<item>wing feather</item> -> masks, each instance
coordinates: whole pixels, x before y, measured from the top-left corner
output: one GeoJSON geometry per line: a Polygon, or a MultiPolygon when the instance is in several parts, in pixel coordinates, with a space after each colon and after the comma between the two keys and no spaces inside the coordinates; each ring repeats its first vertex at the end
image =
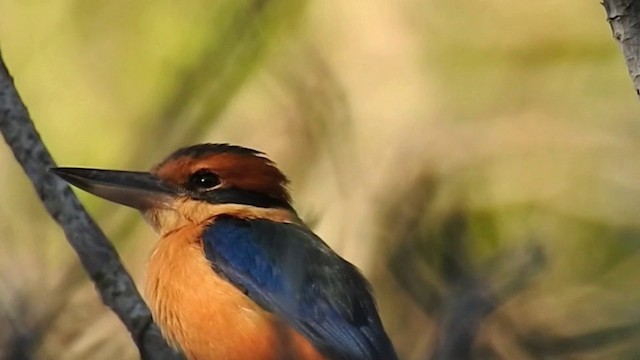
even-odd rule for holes
{"type": "Polygon", "coordinates": [[[242,290],[262,307],[277,314],[303,335],[323,353],[331,359],[393,360],[397,358],[391,343],[384,330],[378,314],[369,284],[356,268],[333,252],[323,241],[304,226],[290,223],[281,223],[265,219],[244,219],[228,216],[220,216],[208,227],[203,236],[204,251],[215,271],[242,290]]]}

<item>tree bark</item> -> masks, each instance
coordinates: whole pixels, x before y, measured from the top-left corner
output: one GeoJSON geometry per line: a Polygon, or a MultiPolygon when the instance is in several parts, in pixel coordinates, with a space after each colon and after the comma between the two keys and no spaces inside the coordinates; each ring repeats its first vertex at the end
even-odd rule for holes
{"type": "Polygon", "coordinates": [[[85,210],[67,184],[49,172],[48,169],[56,165],[36,130],[27,110],[18,93],[0,52],[0,131],[18,161],[31,181],[37,193],[48,212],[64,231],[69,243],[76,252],[85,270],[93,282],[105,305],[114,311],[129,331],[140,352],[143,359],[183,359],[182,355],[172,350],[163,339],[151,318],[149,310],[138,292],[132,279],[123,266],[115,249],[85,210]]]}
{"type": "Polygon", "coordinates": [[[611,27],[614,38],[620,43],[630,75],[636,90],[636,94],[640,97],[640,1],[630,0],[603,0],[603,5],[607,14],[607,19],[611,27]]]}

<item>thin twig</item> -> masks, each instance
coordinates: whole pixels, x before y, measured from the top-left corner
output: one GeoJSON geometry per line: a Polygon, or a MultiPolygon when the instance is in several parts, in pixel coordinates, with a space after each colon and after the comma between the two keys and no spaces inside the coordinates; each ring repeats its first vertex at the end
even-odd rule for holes
{"type": "Polygon", "coordinates": [[[611,27],[614,38],[620,43],[628,69],[638,96],[640,97],[640,1],[632,0],[603,0],[603,5],[607,14],[607,19],[611,27]]]}
{"type": "Polygon", "coordinates": [[[84,268],[94,283],[104,303],[115,312],[130,332],[144,359],[182,359],[181,355],[174,352],[166,343],[153,323],[148,309],[137,290],[133,281],[124,268],[115,249],[85,210],[68,186],[46,170],[56,165],[42,142],[18,93],[0,52],[0,131],[29,178],[42,202],[47,210],[64,231],[69,242],[76,252],[84,268]]]}

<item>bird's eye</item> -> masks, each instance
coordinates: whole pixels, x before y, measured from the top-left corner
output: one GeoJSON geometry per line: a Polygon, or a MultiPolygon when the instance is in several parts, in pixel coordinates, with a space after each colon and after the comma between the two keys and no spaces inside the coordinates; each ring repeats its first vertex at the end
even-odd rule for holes
{"type": "Polygon", "coordinates": [[[212,172],[208,170],[200,170],[191,175],[188,181],[188,186],[196,190],[209,190],[215,187],[220,184],[220,180],[218,176],[212,172]]]}

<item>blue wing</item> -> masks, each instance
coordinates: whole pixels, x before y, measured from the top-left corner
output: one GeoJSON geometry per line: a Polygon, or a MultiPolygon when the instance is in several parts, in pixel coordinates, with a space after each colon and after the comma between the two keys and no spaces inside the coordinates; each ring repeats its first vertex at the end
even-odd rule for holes
{"type": "Polygon", "coordinates": [[[382,326],[368,283],[355,267],[335,254],[322,240],[302,225],[276,222],[264,219],[242,219],[229,216],[220,216],[206,230],[203,236],[203,244],[206,257],[213,265],[213,269],[243,291],[260,306],[278,315],[303,335],[326,356],[331,359],[393,360],[397,358],[393,347],[382,326]]]}

